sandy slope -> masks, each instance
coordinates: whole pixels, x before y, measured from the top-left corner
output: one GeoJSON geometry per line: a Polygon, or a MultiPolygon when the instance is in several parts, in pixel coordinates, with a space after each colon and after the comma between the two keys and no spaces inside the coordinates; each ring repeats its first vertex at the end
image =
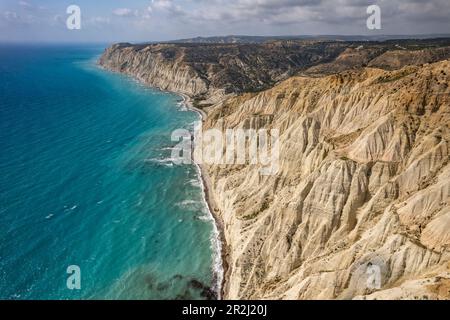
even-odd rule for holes
{"type": "Polygon", "coordinates": [[[232,299],[258,299],[262,298],[289,299],[409,298],[434,299],[449,297],[450,265],[450,207],[449,203],[450,179],[449,149],[450,145],[450,61],[444,61],[429,65],[407,67],[392,72],[368,68],[320,78],[293,77],[265,92],[238,96],[209,108],[206,127],[230,128],[247,127],[281,129],[281,170],[276,176],[260,176],[258,166],[208,166],[213,192],[224,226],[226,240],[230,254],[225,297],[232,299]],[[368,287],[366,270],[372,263],[380,267],[382,285],[380,289],[368,287]]]}

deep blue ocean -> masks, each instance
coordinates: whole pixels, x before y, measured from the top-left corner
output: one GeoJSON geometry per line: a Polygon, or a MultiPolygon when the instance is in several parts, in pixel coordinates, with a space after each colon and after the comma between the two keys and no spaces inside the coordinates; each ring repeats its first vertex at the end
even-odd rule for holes
{"type": "Polygon", "coordinates": [[[202,188],[195,166],[175,166],[170,162],[171,132],[179,128],[192,128],[199,115],[184,108],[179,96],[148,88],[127,77],[100,69],[95,63],[105,47],[92,45],[0,45],[0,299],[203,299],[209,296],[216,285],[215,264],[217,260],[214,244],[215,228],[204,201],[202,188]],[[67,268],[72,265],[79,266],[81,290],[70,290],[67,286],[67,268]]]}

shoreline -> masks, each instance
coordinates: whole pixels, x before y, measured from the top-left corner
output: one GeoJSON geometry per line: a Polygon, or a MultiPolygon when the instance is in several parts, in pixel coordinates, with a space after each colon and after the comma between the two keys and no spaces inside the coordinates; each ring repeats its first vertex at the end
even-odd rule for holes
{"type": "MultiPolygon", "coordinates": [[[[223,298],[226,294],[227,275],[229,270],[228,258],[229,252],[226,245],[225,232],[223,222],[218,213],[220,211],[213,196],[210,178],[204,165],[199,164],[193,161],[198,171],[203,194],[206,206],[211,216],[217,232],[217,237],[219,242],[217,250],[221,260],[221,271],[222,275],[220,281],[218,300],[223,300],[223,298]]],[[[194,112],[198,113],[200,117],[200,121],[204,121],[208,115],[204,111],[194,107],[189,96],[185,94],[173,92],[183,98],[183,102],[187,108],[194,112]]]]}
{"type": "MultiPolygon", "coordinates": [[[[221,270],[213,270],[221,273],[217,278],[218,287],[217,290],[217,299],[221,301],[226,294],[227,277],[229,269],[228,259],[229,253],[226,243],[224,228],[222,220],[216,211],[220,211],[216,204],[212,190],[210,179],[206,169],[201,165],[193,161],[193,163],[197,170],[202,189],[202,193],[206,207],[210,214],[215,231],[215,235],[217,239],[216,252],[215,253],[220,259],[220,263],[221,270]]],[[[202,110],[194,107],[191,97],[184,93],[166,90],[148,83],[140,78],[128,73],[123,73],[102,65],[97,60],[97,66],[108,71],[128,76],[145,85],[151,88],[156,89],[162,92],[171,93],[180,96],[185,107],[189,110],[195,112],[199,115],[202,122],[207,118],[207,114],[202,110]]]]}

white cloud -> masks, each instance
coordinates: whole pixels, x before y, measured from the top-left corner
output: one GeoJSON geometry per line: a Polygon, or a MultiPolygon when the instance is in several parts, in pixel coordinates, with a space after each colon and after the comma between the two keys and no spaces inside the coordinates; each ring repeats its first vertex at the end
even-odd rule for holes
{"type": "Polygon", "coordinates": [[[92,16],[94,17],[90,17],[84,20],[83,21],[86,28],[92,27],[99,28],[97,27],[102,27],[111,23],[111,19],[109,17],[97,16],[92,16]]]}
{"type": "Polygon", "coordinates": [[[162,12],[168,14],[177,16],[181,16],[187,14],[187,12],[183,10],[181,6],[176,4],[173,0],[152,0],[152,4],[148,7],[148,11],[153,12],[153,11],[158,12],[162,12]]]}
{"type": "Polygon", "coordinates": [[[31,8],[32,6],[29,2],[25,1],[19,1],[19,5],[23,7],[31,8]]]}
{"type": "Polygon", "coordinates": [[[173,8],[175,6],[173,2],[170,0],[152,0],[152,6],[157,9],[165,10],[169,10],[173,8]]]}
{"type": "MultiPolygon", "coordinates": [[[[133,41],[166,40],[199,36],[234,34],[264,35],[335,34],[367,34],[366,21],[367,17],[366,10],[368,4],[374,1],[381,7],[382,19],[382,33],[389,34],[450,33],[450,0],[444,0],[303,0],[145,0],[139,8],[135,1],[132,6],[129,1],[109,0],[109,11],[101,11],[93,4],[83,12],[83,30],[89,30],[89,26],[94,26],[103,32],[89,33],[89,37],[101,39],[106,38],[133,41]]],[[[59,29],[66,18],[65,11],[49,2],[44,8],[38,6],[35,0],[11,0],[11,4],[3,6],[0,12],[0,30],[7,30],[28,38],[31,29],[34,33],[41,33],[48,37],[58,33],[59,29]],[[45,28],[49,25],[53,27],[52,32],[45,28]]]]}
{"type": "MultiPolygon", "coordinates": [[[[366,33],[365,22],[367,18],[366,9],[369,3],[367,0],[197,0],[183,1],[187,4],[183,8],[177,4],[184,2],[173,0],[153,0],[149,9],[155,17],[164,14],[175,18],[172,23],[178,21],[187,26],[207,26],[212,30],[228,29],[233,30],[239,29],[243,31],[232,31],[236,33],[246,33],[251,30],[258,30],[258,26],[265,27],[267,31],[271,25],[275,28],[284,26],[285,34],[296,32],[306,34],[342,32],[347,33],[366,33]],[[313,23],[321,28],[312,27],[313,23]],[[247,25],[253,27],[248,29],[247,25]]],[[[437,27],[437,23],[450,25],[450,1],[446,0],[378,0],[382,13],[383,25],[391,27],[386,33],[396,33],[396,29],[401,30],[400,26],[414,25],[414,20],[426,21],[428,27],[422,32],[428,32],[436,25],[434,32],[446,33],[450,31],[437,27]]],[[[416,24],[413,29],[418,30],[421,26],[416,24]]]]}
{"type": "Polygon", "coordinates": [[[3,11],[3,16],[6,20],[10,21],[14,21],[19,19],[19,15],[15,12],[11,11],[5,11],[4,13],[3,11]]]}
{"type": "Polygon", "coordinates": [[[113,10],[113,14],[117,16],[126,17],[134,17],[138,16],[138,12],[137,10],[133,10],[128,8],[116,8],[118,9],[113,10]]]}

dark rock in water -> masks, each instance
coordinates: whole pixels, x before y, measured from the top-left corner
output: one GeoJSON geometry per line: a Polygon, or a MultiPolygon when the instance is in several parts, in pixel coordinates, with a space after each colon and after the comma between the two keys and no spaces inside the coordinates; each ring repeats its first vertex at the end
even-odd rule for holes
{"type": "Polygon", "coordinates": [[[195,289],[204,289],[206,286],[202,283],[199,281],[195,279],[193,279],[189,282],[189,286],[195,289]]]}
{"type": "Polygon", "coordinates": [[[183,279],[183,276],[178,274],[174,276],[173,275],[172,280],[179,280],[183,279]]]}
{"type": "Polygon", "coordinates": [[[163,282],[165,283],[160,283],[156,286],[156,290],[161,291],[167,291],[165,290],[169,289],[170,286],[168,282],[163,282]]]}
{"type": "Polygon", "coordinates": [[[156,281],[155,277],[153,275],[149,274],[145,276],[144,280],[146,284],[148,289],[152,290],[154,288],[156,281]]]}
{"type": "Polygon", "coordinates": [[[180,294],[175,297],[175,300],[192,300],[193,298],[189,291],[190,290],[186,290],[181,294],[180,294]]]}
{"type": "Polygon", "coordinates": [[[201,282],[195,279],[193,279],[189,282],[189,286],[194,289],[201,291],[200,295],[204,298],[208,300],[217,300],[217,294],[210,288],[212,287],[207,286],[201,282]]]}
{"type": "Polygon", "coordinates": [[[201,296],[207,299],[208,300],[217,300],[218,298],[217,294],[212,289],[208,287],[209,288],[204,288],[201,293],[201,296]]]}

